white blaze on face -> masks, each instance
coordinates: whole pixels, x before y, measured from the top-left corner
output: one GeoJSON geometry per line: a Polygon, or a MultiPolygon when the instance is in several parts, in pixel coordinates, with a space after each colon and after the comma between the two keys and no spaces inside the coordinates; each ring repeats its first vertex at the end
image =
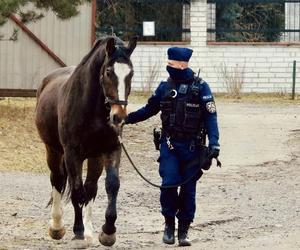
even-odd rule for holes
{"type": "Polygon", "coordinates": [[[114,71],[116,75],[118,78],[119,85],[118,86],[118,90],[119,100],[125,101],[126,97],[125,89],[126,85],[125,81],[126,75],[127,77],[131,70],[129,66],[129,65],[123,63],[119,63],[117,61],[114,65],[114,71]]]}

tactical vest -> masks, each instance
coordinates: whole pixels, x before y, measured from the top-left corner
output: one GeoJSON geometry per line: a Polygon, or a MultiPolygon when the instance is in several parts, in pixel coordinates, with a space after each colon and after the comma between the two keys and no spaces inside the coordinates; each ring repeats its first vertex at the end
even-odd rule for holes
{"type": "Polygon", "coordinates": [[[196,78],[190,83],[181,83],[176,91],[176,83],[169,79],[168,80],[167,87],[165,92],[160,103],[162,126],[164,132],[168,135],[175,138],[180,137],[188,139],[197,137],[204,133],[204,112],[203,107],[200,102],[200,95],[202,79],[196,78]]]}

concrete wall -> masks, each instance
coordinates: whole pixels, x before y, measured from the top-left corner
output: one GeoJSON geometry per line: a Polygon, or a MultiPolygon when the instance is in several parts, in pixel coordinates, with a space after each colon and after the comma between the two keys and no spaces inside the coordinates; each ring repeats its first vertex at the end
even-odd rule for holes
{"type": "MultiPolygon", "coordinates": [[[[196,0],[191,2],[191,43],[186,45],[194,50],[193,56],[190,62],[192,69],[197,72],[200,67],[201,75],[210,85],[214,92],[226,92],[224,76],[221,72],[222,67],[227,69],[227,76],[231,76],[234,71],[239,73],[244,72],[244,92],[280,92],[285,93],[291,91],[292,81],[292,69],[293,59],[298,61],[297,87],[295,91],[300,92],[300,43],[297,45],[274,45],[267,44],[245,45],[213,45],[207,42],[207,12],[209,9],[205,0],[196,0]]],[[[133,55],[133,60],[135,71],[133,89],[138,89],[147,88],[148,80],[152,78],[151,73],[154,69],[154,65],[157,65],[156,69],[158,74],[152,83],[153,88],[158,84],[161,79],[166,79],[167,75],[165,69],[167,58],[166,51],[171,45],[143,45],[139,44],[133,55]]]]}

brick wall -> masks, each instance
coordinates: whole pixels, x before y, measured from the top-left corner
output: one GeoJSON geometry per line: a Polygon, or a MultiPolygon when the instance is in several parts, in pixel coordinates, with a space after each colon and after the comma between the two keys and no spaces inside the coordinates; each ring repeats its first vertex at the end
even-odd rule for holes
{"type": "MultiPolygon", "coordinates": [[[[234,71],[239,75],[243,74],[244,80],[243,92],[276,92],[287,93],[291,91],[292,81],[292,71],[293,59],[298,62],[297,71],[298,69],[296,91],[300,94],[300,44],[270,45],[265,44],[247,45],[224,45],[207,43],[207,36],[206,32],[207,26],[207,5],[206,0],[191,1],[191,43],[183,46],[188,46],[194,50],[193,56],[190,62],[190,67],[196,72],[201,68],[201,77],[205,79],[210,85],[214,92],[226,92],[226,90],[222,68],[227,70],[229,77],[234,71]]],[[[162,79],[166,79],[168,75],[165,69],[167,58],[166,51],[171,45],[143,45],[139,44],[136,49],[132,57],[134,65],[135,73],[133,84],[133,89],[138,90],[148,90],[149,86],[154,89],[162,79]]]]}

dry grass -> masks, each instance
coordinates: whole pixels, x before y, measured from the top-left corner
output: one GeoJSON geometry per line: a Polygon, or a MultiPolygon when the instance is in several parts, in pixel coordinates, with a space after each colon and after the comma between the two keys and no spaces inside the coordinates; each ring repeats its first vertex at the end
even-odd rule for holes
{"type": "Polygon", "coordinates": [[[0,171],[5,170],[18,170],[23,171],[44,172],[48,171],[46,164],[44,147],[39,138],[34,123],[35,98],[6,98],[0,101],[0,156],[1,160],[0,165],[0,171]]]}
{"type": "MultiPolygon", "coordinates": [[[[11,171],[9,170],[26,171],[48,173],[45,157],[45,151],[44,146],[39,137],[34,122],[35,98],[6,98],[0,101],[0,171],[11,171]]],[[[218,103],[227,102],[237,102],[260,103],[270,104],[271,105],[300,104],[300,96],[298,95],[296,100],[290,100],[290,96],[277,94],[251,94],[243,95],[241,99],[237,99],[223,95],[218,94],[216,97],[218,103]]],[[[149,94],[134,92],[131,96],[129,102],[135,104],[142,104],[146,103],[149,94]]]]}
{"type": "Polygon", "coordinates": [[[152,93],[146,92],[132,92],[129,97],[129,103],[136,104],[142,104],[146,102],[148,98],[152,95],[152,93]]]}
{"type": "Polygon", "coordinates": [[[237,64],[236,65],[235,67],[230,67],[224,63],[223,62],[217,70],[219,76],[219,80],[223,83],[226,88],[227,92],[228,95],[234,98],[239,99],[241,98],[243,86],[244,85],[245,65],[241,66],[237,64]]]}

